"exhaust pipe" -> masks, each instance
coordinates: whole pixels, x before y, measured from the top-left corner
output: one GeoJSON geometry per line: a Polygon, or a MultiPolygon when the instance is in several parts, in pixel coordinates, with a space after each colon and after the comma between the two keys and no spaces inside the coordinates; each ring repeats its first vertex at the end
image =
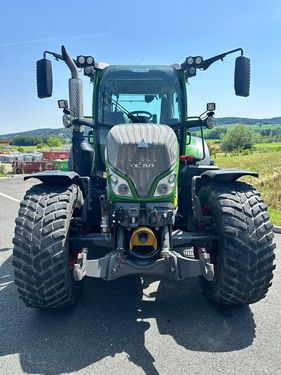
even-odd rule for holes
{"type": "MultiPolygon", "coordinates": [[[[70,109],[74,112],[80,117],[83,117],[83,87],[82,80],[78,78],[78,71],[76,66],[72,59],[66,50],[64,46],[62,46],[61,49],[63,59],[67,65],[70,70],[71,74],[71,78],[69,80],[69,101],[70,109]]],[[[75,126],[74,130],[79,130],[77,131],[83,132],[84,128],[83,126],[75,126]]]]}
{"type": "MultiPolygon", "coordinates": [[[[69,104],[70,110],[74,112],[79,118],[83,117],[83,89],[82,80],[78,78],[78,71],[76,66],[66,49],[63,45],[61,49],[62,58],[70,70],[71,74],[71,78],[69,80],[69,104]]],[[[83,135],[84,131],[84,126],[80,125],[72,125],[72,147],[70,153],[70,161],[71,169],[80,174],[84,175],[81,167],[85,163],[81,163],[82,158],[81,154],[81,150],[85,144],[85,140],[83,135]]]]}

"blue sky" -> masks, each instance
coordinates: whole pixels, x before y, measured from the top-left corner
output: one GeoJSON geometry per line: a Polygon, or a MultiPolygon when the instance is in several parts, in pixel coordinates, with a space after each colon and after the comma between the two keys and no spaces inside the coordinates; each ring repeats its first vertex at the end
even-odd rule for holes
{"type": "MultiPolygon", "coordinates": [[[[233,87],[233,76],[235,55],[231,55],[190,80],[189,91],[189,115],[195,115],[204,111],[206,102],[215,101],[217,105],[216,117],[235,116],[262,118],[281,116],[281,2],[274,0],[259,2],[252,0],[221,1],[217,0],[200,2],[187,0],[161,1],[146,0],[136,1],[121,0],[117,1],[95,1],[49,0],[45,2],[30,0],[1,1],[0,28],[0,107],[1,113],[0,134],[46,127],[56,128],[61,126],[61,112],[57,107],[57,99],[68,98],[67,83],[69,76],[68,70],[62,62],[53,61],[54,89],[52,99],[39,100],[36,96],[35,73],[35,61],[41,58],[44,50],[60,51],[60,47],[63,43],[74,58],[79,54],[93,55],[98,62],[104,61],[113,64],[171,64],[175,62],[182,63],[187,55],[201,55],[205,58],[240,47],[244,49],[245,55],[251,58],[252,70],[251,95],[247,98],[235,97],[233,87]]],[[[84,83],[85,99],[85,114],[90,114],[91,87],[86,79],[84,83]]]]}

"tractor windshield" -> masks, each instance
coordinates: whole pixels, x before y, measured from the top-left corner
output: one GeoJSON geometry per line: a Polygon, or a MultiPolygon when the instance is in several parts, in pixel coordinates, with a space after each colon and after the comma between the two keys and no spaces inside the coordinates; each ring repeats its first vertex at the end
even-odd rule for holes
{"type": "Polygon", "coordinates": [[[98,123],[110,126],[125,123],[147,123],[164,124],[172,126],[181,122],[181,115],[182,111],[181,104],[181,91],[179,79],[177,73],[172,67],[166,66],[109,66],[104,72],[98,86],[97,105],[97,117],[98,123]]]}

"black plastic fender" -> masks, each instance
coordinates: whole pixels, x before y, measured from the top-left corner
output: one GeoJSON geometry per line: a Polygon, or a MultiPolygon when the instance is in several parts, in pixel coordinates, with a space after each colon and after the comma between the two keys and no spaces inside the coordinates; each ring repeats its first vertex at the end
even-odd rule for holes
{"type": "Polygon", "coordinates": [[[192,203],[192,208],[194,216],[197,222],[199,222],[202,220],[201,215],[201,209],[200,202],[198,198],[198,192],[202,186],[207,183],[212,182],[217,182],[221,183],[228,182],[232,182],[243,176],[249,176],[258,177],[258,173],[250,171],[243,170],[227,169],[212,169],[204,171],[200,176],[194,176],[192,179],[191,191],[192,203]]]}
{"type": "Polygon", "coordinates": [[[39,179],[43,183],[48,185],[63,184],[70,184],[74,183],[78,185],[81,189],[85,198],[86,195],[90,195],[90,181],[89,177],[81,177],[77,172],[71,171],[49,170],[51,171],[45,171],[32,174],[24,177],[25,181],[31,178],[39,179]]]}
{"type": "Polygon", "coordinates": [[[77,173],[73,171],[69,171],[49,170],[51,171],[38,172],[24,177],[25,181],[31,178],[35,178],[40,180],[43,184],[50,185],[54,185],[61,184],[70,185],[74,183],[79,186],[82,192],[84,200],[82,216],[82,221],[87,222],[88,213],[91,209],[90,201],[91,193],[91,182],[89,176],[82,177],[77,173]]]}
{"type": "Polygon", "coordinates": [[[213,180],[214,181],[225,182],[229,182],[234,181],[243,176],[249,176],[258,177],[258,173],[256,172],[248,171],[244,170],[224,169],[218,169],[216,170],[208,170],[202,173],[201,176],[203,178],[209,178],[213,180]]]}
{"type": "Polygon", "coordinates": [[[80,178],[79,174],[73,171],[64,171],[50,170],[52,171],[47,171],[35,173],[24,177],[25,181],[31,178],[35,178],[40,180],[41,181],[46,184],[50,184],[65,183],[70,183],[78,181],[80,178]]]}

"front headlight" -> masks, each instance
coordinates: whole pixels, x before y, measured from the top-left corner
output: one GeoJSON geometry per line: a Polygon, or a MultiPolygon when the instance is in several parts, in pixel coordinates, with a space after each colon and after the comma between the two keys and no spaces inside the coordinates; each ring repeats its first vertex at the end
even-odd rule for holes
{"type": "Polygon", "coordinates": [[[113,192],[117,195],[131,197],[132,195],[130,188],[126,180],[121,177],[113,172],[112,170],[109,170],[109,179],[113,192]]]}
{"type": "Polygon", "coordinates": [[[177,173],[173,172],[161,179],[158,183],[154,193],[154,196],[163,196],[171,194],[174,188],[176,181],[176,174],[177,173]]]}

